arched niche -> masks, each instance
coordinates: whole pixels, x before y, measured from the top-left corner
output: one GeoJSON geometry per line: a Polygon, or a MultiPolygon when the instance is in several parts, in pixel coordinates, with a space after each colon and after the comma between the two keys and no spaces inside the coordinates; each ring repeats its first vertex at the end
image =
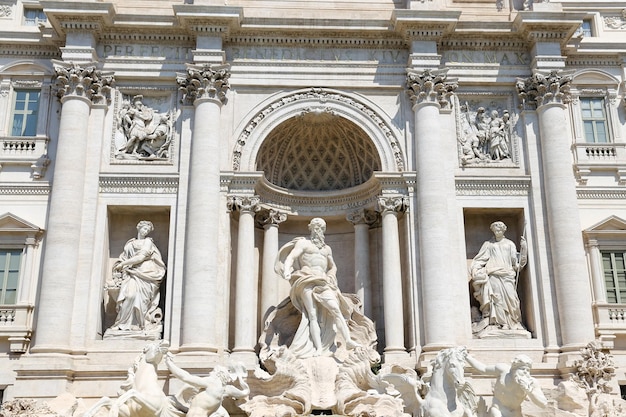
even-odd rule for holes
{"type": "Polygon", "coordinates": [[[284,93],[269,100],[257,107],[247,119],[246,123],[237,130],[237,142],[233,151],[232,165],[233,171],[249,172],[257,170],[256,164],[257,156],[263,142],[275,128],[292,118],[309,113],[325,113],[334,115],[350,121],[360,127],[371,141],[379,156],[381,165],[379,169],[383,172],[395,172],[404,171],[406,165],[404,156],[400,147],[399,134],[380,110],[360,96],[329,89],[312,88],[289,93],[284,93]]]}

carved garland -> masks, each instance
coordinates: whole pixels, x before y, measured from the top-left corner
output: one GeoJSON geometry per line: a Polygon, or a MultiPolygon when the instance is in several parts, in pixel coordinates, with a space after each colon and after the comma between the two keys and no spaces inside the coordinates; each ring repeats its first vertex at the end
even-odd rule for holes
{"type": "Polygon", "coordinates": [[[305,92],[298,92],[280,99],[271,103],[265,107],[247,124],[237,141],[233,155],[233,161],[232,165],[234,171],[240,171],[240,167],[242,151],[253,131],[256,129],[263,119],[267,118],[270,114],[288,104],[303,100],[317,99],[322,103],[332,101],[347,105],[352,107],[372,120],[382,131],[393,151],[397,170],[404,171],[405,167],[403,154],[398,142],[390,126],[374,111],[366,105],[340,93],[328,91],[322,88],[312,88],[305,92]]]}

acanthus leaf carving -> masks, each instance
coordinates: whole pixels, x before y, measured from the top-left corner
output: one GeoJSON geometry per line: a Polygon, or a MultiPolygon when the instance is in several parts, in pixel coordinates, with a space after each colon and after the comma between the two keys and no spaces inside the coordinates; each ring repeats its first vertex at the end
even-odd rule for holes
{"type": "Polygon", "coordinates": [[[518,79],[516,86],[522,109],[532,109],[533,105],[540,106],[553,103],[560,104],[566,104],[571,102],[572,95],[570,89],[572,78],[569,74],[564,73],[558,70],[551,70],[548,74],[536,73],[531,77],[524,79],[518,79]]]}
{"type": "Polygon", "coordinates": [[[230,65],[214,65],[206,64],[201,66],[197,65],[189,65],[186,73],[177,75],[177,81],[179,88],[183,95],[182,101],[192,104],[196,99],[207,98],[218,99],[223,105],[226,101],[226,94],[230,87],[229,81],[230,75],[230,65]]]}
{"type": "Polygon", "coordinates": [[[434,70],[428,69],[420,72],[412,69],[407,69],[406,86],[407,84],[407,94],[414,105],[425,102],[438,103],[442,108],[446,108],[450,106],[450,98],[458,87],[456,80],[452,79],[448,80],[447,75],[448,69],[438,69],[434,70]]]}
{"type": "Polygon", "coordinates": [[[104,72],[96,69],[95,64],[86,66],[82,66],[73,62],[66,63],[57,61],[55,64],[55,72],[56,76],[55,87],[58,97],[72,96],[85,97],[94,104],[110,101],[110,93],[115,84],[115,79],[113,74],[109,72],[104,72]]]}

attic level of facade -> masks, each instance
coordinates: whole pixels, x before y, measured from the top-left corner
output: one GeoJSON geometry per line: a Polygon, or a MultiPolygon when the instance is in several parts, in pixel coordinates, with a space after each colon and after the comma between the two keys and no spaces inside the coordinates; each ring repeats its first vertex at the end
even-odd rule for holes
{"type": "MultiPolygon", "coordinates": [[[[356,48],[399,47],[411,48],[414,42],[436,42],[441,46],[462,44],[464,48],[496,50],[513,45],[528,49],[537,41],[558,43],[573,53],[599,40],[576,37],[583,21],[590,20],[596,33],[601,30],[603,16],[621,16],[621,7],[610,1],[598,13],[596,2],[554,2],[533,4],[534,10],[523,10],[516,0],[495,1],[433,0],[424,2],[404,1],[373,2],[368,0],[335,2],[270,2],[230,1],[226,7],[222,2],[196,0],[191,5],[189,1],[148,2],[143,1],[133,2],[132,8],[126,7],[122,1],[102,2],[84,1],[38,1],[18,2],[12,15],[4,18],[7,24],[0,34],[0,43],[7,46],[28,45],[59,47],[80,43],[76,33],[89,32],[98,41],[181,43],[187,42],[197,47],[203,43],[203,49],[221,49],[223,42],[242,44],[294,45],[316,47],[330,46],[356,48]],[[20,7],[42,9],[47,19],[34,26],[22,26],[20,7]]],[[[603,36],[606,51],[624,47],[624,40],[619,37],[603,36]]],[[[598,53],[597,45],[591,45],[591,49],[598,53]]]]}

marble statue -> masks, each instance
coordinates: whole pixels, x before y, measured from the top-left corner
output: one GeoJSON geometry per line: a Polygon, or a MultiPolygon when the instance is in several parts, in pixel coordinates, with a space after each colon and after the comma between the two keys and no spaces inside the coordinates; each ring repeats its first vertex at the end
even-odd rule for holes
{"type": "Polygon", "coordinates": [[[477,399],[473,388],[464,377],[464,367],[466,358],[468,354],[465,346],[441,350],[432,362],[432,375],[429,383],[424,383],[413,370],[404,370],[404,372],[392,372],[381,375],[381,379],[392,384],[399,393],[404,403],[405,412],[417,417],[450,417],[454,416],[475,417],[477,410],[477,399]]]}
{"type": "Polygon", "coordinates": [[[116,141],[118,146],[116,158],[121,159],[159,159],[168,158],[172,132],[172,124],[175,118],[174,112],[158,113],[143,103],[143,96],[137,94],[132,101],[125,100],[122,104],[117,116],[118,134],[116,141]]]}
{"type": "Polygon", "coordinates": [[[297,356],[319,356],[330,352],[336,340],[336,332],[340,333],[347,349],[352,349],[360,345],[351,338],[347,321],[351,309],[349,303],[339,290],[336,277],[337,268],[334,262],[331,249],[325,242],[326,222],[320,218],[315,218],[309,223],[310,239],[300,237],[293,240],[280,249],[276,269],[279,274],[291,283],[290,300],[301,313],[301,321],[289,349],[297,356]]]}
{"type": "Polygon", "coordinates": [[[527,264],[527,245],[523,236],[520,245],[520,253],[518,254],[515,244],[504,235],[507,229],[506,225],[499,220],[491,224],[490,228],[494,235],[493,239],[485,242],[473,260],[470,267],[470,275],[475,297],[480,304],[481,318],[479,322],[474,325],[474,332],[484,335],[493,330],[514,331],[518,330],[526,332],[521,322],[520,300],[517,293],[517,287],[520,270],[527,264]]]}
{"type": "Polygon", "coordinates": [[[124,250],[114,265],[112,279],[108,281],[105,288],[111,297],[116,300],[116,311],[117,315],[114,323],[105,333],[104,338],[125,337],[135,338],[154,339],[158,338],[161,332],[162,311],[159,307],[160,294],[159,289],[166,272],[166,267],[162,259],[160,252],[148,234],[154,230],[154,226],[150,221],[142,220],[137,225],[137,238],[130,239],[124,246],[124,250]]]}
{"type": "Polygon", "coordinates": [[[191,395],[187,394],[190,398],[187,405],[182,405],[179,401],[178,406],[185,412],[187,417],[212,417],[210,416],[228,417],[230,413],[223,407],[222,403],[225,398],[241,399],[246,398],[250,392],[249,385],[243,380],[247,373],[243,365],[236,366],[233,370],[235,375],[232,375],[230,371],[224,367],[220,366],[215,367],[208,376],[202,377],[193,375],[186,371],[180,368],[174,363],[173,356],[168,352],[165,358],[165,362],[170,372],[176,377],[187,384],[182,391],[192,390],[191,395]],[[233,383],[238,383],[241,388],[237,388],[233,383]]]}
{"type": "Polygon", "coordinates": [[[147,344],[128,371],[128,379],[121,385],[120,396],[116,399],[104,397],[91,407],[82,417],[92,417],[103,408],[109,409],[108,417],[183,417],[184,413],[176,409],[173,403],[164,392],[161,384],[158,379],[157,370],[159,364],[169,349],[169,341],[159,340],[147,344]]]}
{"type": "Polygon", "coordinates": [[[530,399],[533,403],[542,408],[547,407],[547,400],[537,382],[534,378],[530,376],[530,371],[532,364],[532,360],[525,355],[519,355],[513,359],[511,365],[500,363],[491,366],[485,365],[470,355],[466,355],[466,361],[479,372],[483,374],[495,376],[496,380],[493,389],[493,400],[488,412],[488,417],[522,417],[522,411],[521,404],[526,398],[530,399]]]}

